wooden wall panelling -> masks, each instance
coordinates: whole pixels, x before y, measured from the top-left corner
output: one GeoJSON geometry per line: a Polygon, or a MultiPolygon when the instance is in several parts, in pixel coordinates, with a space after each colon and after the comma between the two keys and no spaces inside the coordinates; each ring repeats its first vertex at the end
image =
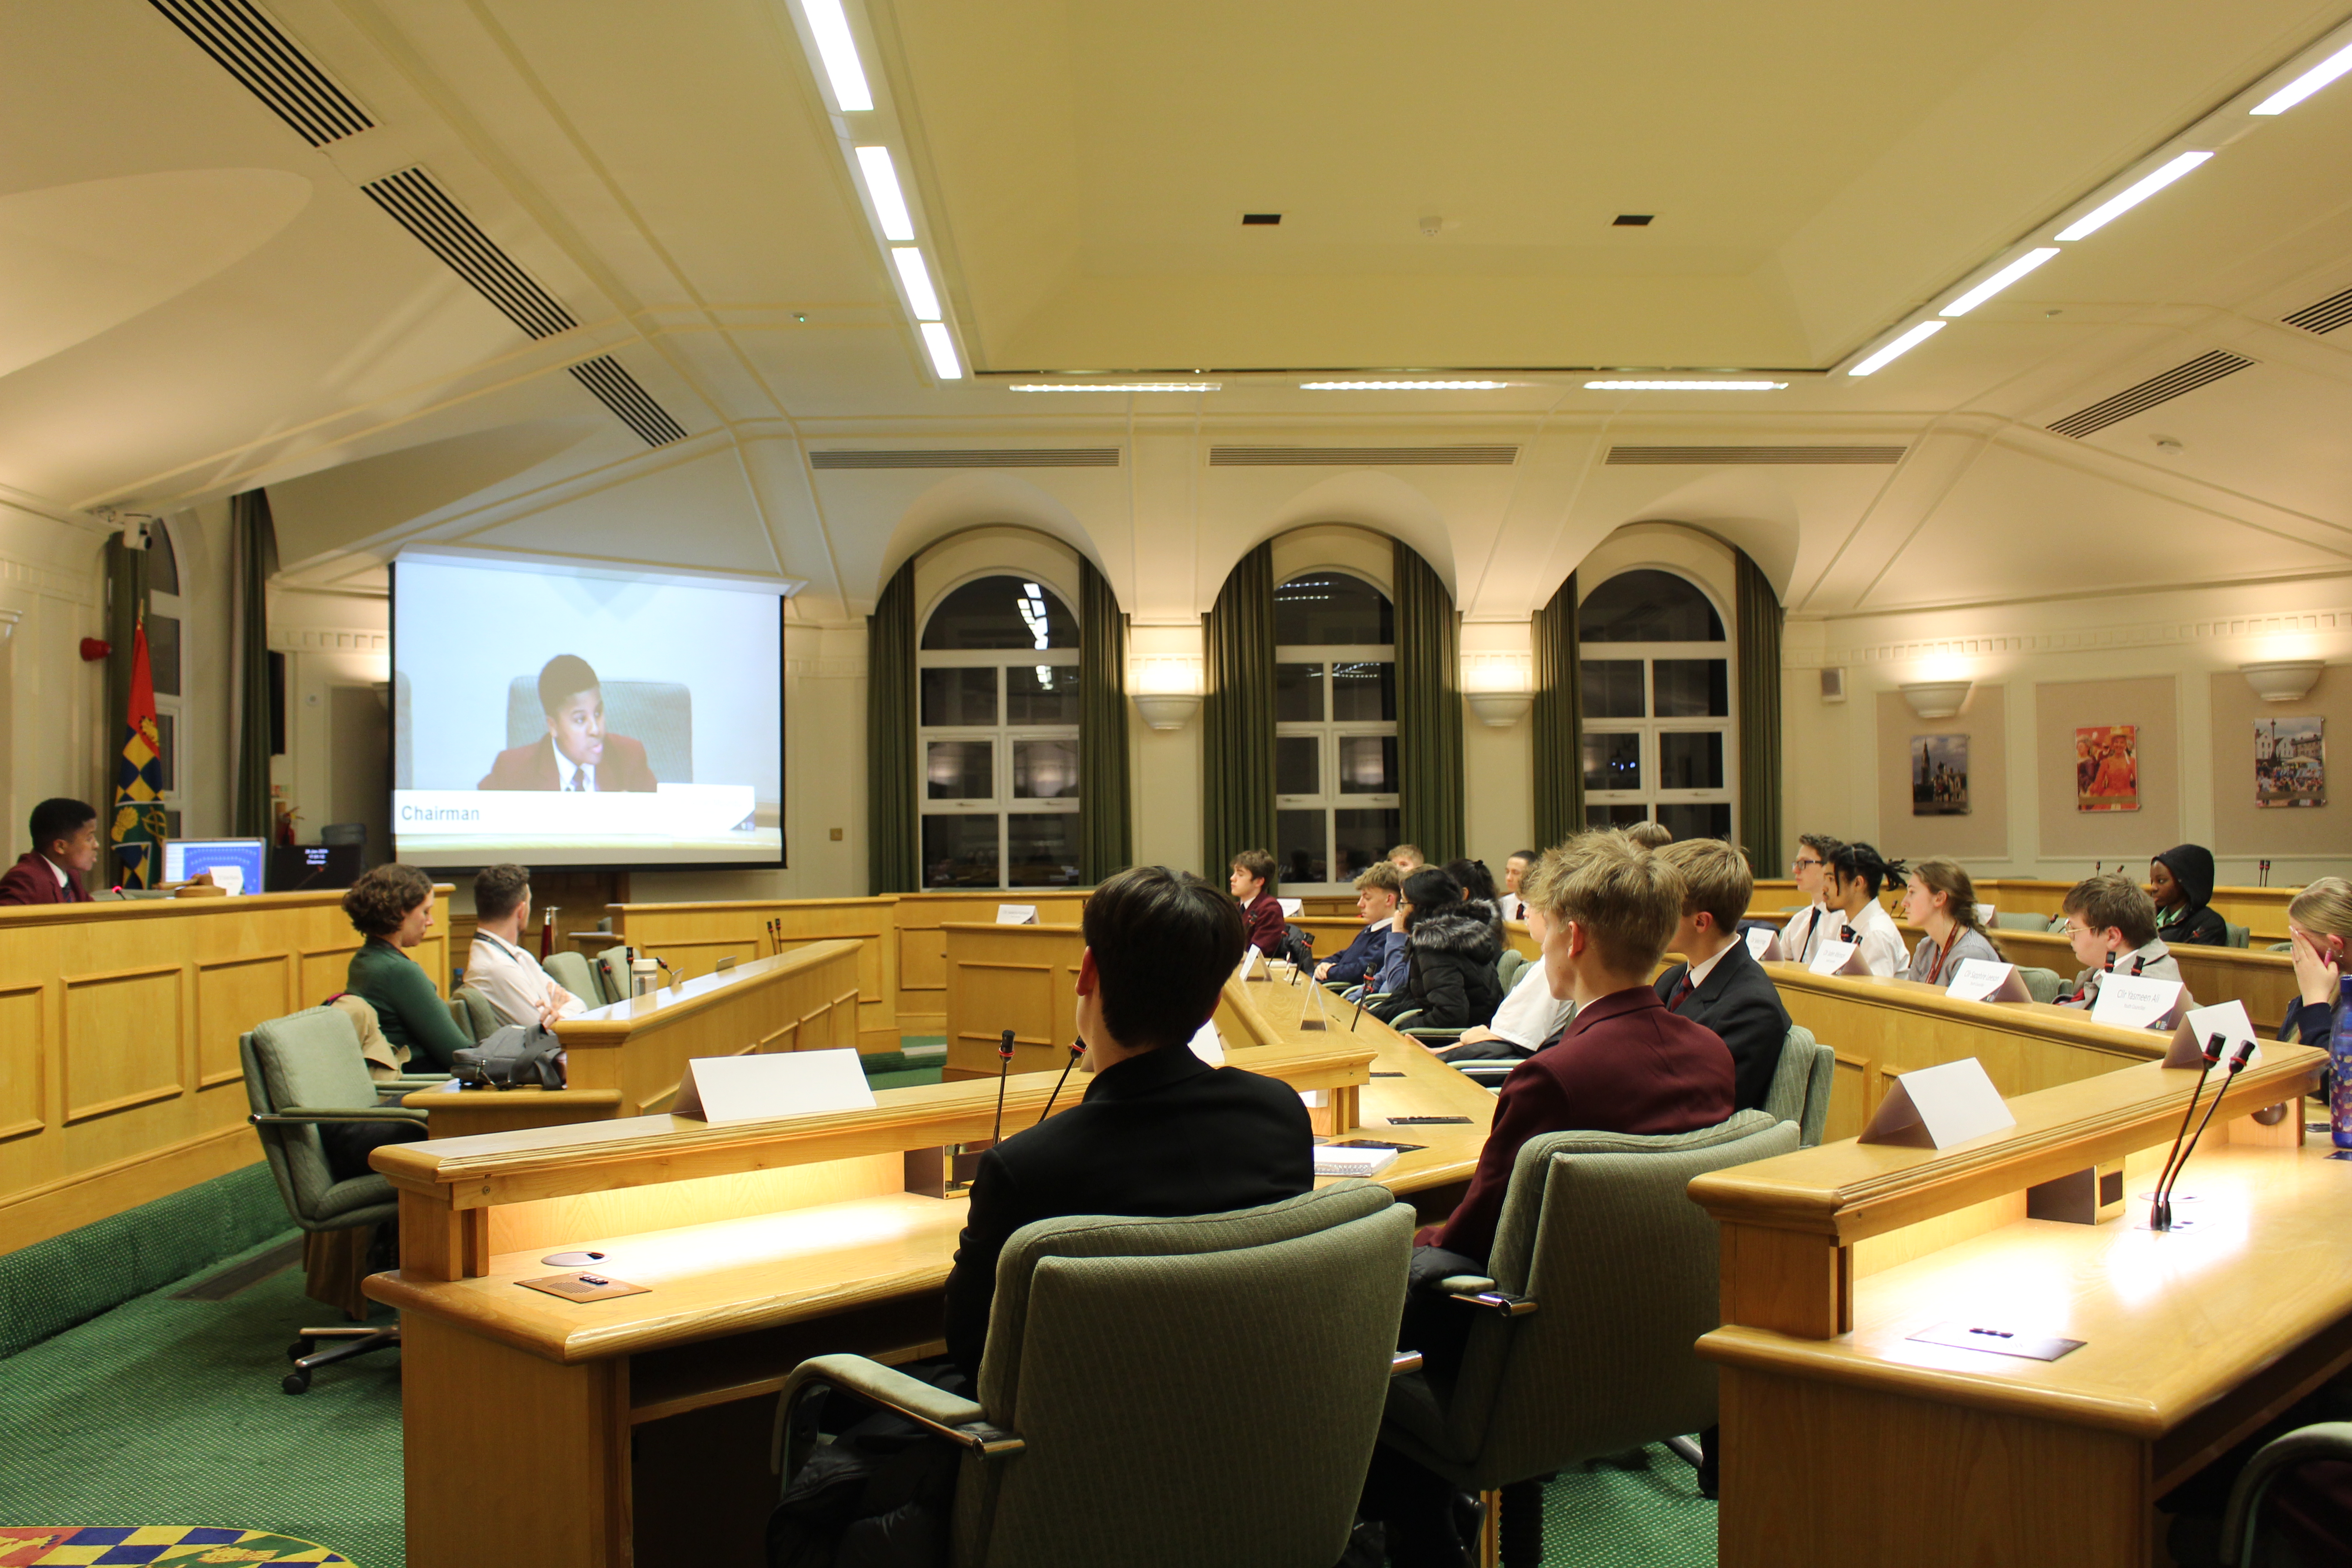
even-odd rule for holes
{"type": "Polygon", "coordinates": [[[134,968],[61,976],[63,1015],[59,1043],[65,1123],[71,1124],[183,1094],[187,1081],[184,971],[177,964],[152,964],[134,968]]]}
{"type": "Polygon", "coordinates": [[[997,1051],[1003,1029],[1016,1032],[1013,1072],[1059,1071],[1076,1036],[1075,984],[1084,937],[1069,925],[1005,926],[952,923],[942,928],[946,956],[947,1077],[996,1077],[1000,1065],[997,1051]]]}
{"type": "Polygon", "coordinates": [[[45,985],[37,984],[22,984],[0,989],[0,1143],[42,1131],[49,1125],[45,1068],[48,1054],[45,985]]]}
{"type": "Polygon", "coordinates": [[[194,963],[194,1028],[199,1088],[209,1088],[241,1079],[238,1037],[257,1021],[285,1015],[299,1009],[295,986],[296,963],[293,951],[287,949],[194,963]]]}
{"type": "Polygon", "coordinates": [[[898,933],[899,1028],[908,1035],[947,1034],[947,973],[944,926],[950,923],[992,923],[1001,903],[1035,905],[1041,926],[1076,926],[1081,920],[1087,893],[1080,891],[1017,891],[899,895],[893,914],[898,933]]]}

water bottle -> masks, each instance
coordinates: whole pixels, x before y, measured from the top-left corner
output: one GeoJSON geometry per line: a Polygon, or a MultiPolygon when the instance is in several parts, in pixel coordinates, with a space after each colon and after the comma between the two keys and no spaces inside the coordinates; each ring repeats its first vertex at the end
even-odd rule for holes
{"type": "Polygon", "coordinates": [[[2332,1141],[2337,1150],[2352,1150],[2352,976],[2345,976],[2342,982],[2330,1043],[2331,1084],[2328,1097],[2332,1141]]]}

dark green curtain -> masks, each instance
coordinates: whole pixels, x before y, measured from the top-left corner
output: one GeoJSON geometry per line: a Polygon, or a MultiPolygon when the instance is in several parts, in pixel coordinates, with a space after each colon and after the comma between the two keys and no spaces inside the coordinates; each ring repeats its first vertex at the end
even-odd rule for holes
{"type": "Polygon", "coordinates": [[[1558,846],[1584,826],[1584,814],[1580,746],[1582,721],[1578,618],[1578,578],[1572,573],[1549,603],[1532,616],[1533,673],[1533,816],[1537,848],[1558,846]]]}
{"type": "MultiPolygon", "coordinates": [[[[145,550],[126,548],[120,533],[106,541],[105,558],[108,590],[104,636],[110,647],[106,662],[105,705],[99,730],[102,744],[102,790],[92,803],[100,810],[102,822],[110,819],[118,765],[124,745],[135,633],[139,621],[150,608],[150,557],[145,550]]],[[[115,874],[110,862],[100,868],[100,878],[110,883],[115,874]]]]}
{"type": "Polygon", "coordinates": [[[1402,839],[1420,847],[1433,864],[1464,855],[1463,742],[1458,623],[1452,597],[1436,572],[1402,541],[1392,544],[1397,662],[1399,786],[1402,839]]]}
{"type": "Polygon", "coordinates": [[[1740,833],[1759,876],[1778,876],[1786,847],[1782,843],[1781,647],[1785,612],[1767,575],[1743,550],[1737,552],[1736,644],[1738,674],[1737,712],[1740,737],[1738,769],[1740,833]]]}
{"type": "Polygon", "coordinates": [[[1080,675],[1080,875],[1084,882],[1094,886],[1131,863],[1128,708],[1125,686],[1125,619],[1113,589],[1090,561],[1081,558],[1079,617],[1082,628],[1080,675]]]}
{"type": "Polygon", "coordinates": [[[1275,637],[1271,542],[1246,553],[1231,572],[1204,623],[1205,689],[1203,706],[1202,827],[1203,872],[1217,881],[1235,853],[1253,847],[1276,853],[1274,689],[1275,637]]]}
{"type": "Polygon", "coordinates": [[[231,832],[236,837],[273,838],[274,822],[270,794],[271,722],[266,585],[278,565],[274,526],[266,490],[253,490],[230,498],[233,677],[236,711],[231,832]]]}
{"type": "Polygon", "coordinates": [[[870,895],[917,890],[922,886],[919,824],[917,736],[918,713],[914,563],[910,559],[890,579],[868,620],[867,829],[870,895]]]}

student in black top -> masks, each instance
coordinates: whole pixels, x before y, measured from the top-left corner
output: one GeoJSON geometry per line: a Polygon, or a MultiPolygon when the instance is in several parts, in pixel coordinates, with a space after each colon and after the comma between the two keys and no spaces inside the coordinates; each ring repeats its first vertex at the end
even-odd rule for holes
{"type": "Polygon", "coordinates": [[[1682,916],[1670,949],[1686,958],[1659,977],[1654,987],[1670,1010],[1707,1026],[1724,1041],[1734,1061],[1736,1107],[1761,1110],[1769,1093],[1790,1024],[1775,984],[1751,956],[1738,929],[1753,891],[1753,879],[1744,858],[1726,840],[1700,839],[1673,842],[1654,852],[1681,874],[1685,888],[1682,916]]]}
{"type": "Polygon", "coordinates": [[[1503,995],[1496,966],[1501,949],[1494,905],[1481,900],[1464,900],[1454,881],[1445,871],[1424,868],[1406,879],[1403,901],[1408,947],[1406,974],[1400,987],[1371,1009],[1382,1021],[1391,1021],[1411,1010],[1423,1014],[1414,1023],[1426,1027],[1464,1028],[1490,1023],[1503,995]]]}
{"type": "Polygon", "coordinates": [[[2155,857],[2150,866],[2150,890],[2158,913],[2157,936],[2169,945],[2228,945],[2226,921],[2208,905],[2217,876],[2212,853],[2201,846],[2185,843],[2155,857]]]}
{"type": "Polygon", "coordinates": [[[1048,1121],[1007,1138],[982,1156],[946,1293],[946,1336],[950,1356],[964,1374],[976,1379],[987,1336],[999,1255],[1013,1231],[1035,1220],[1077,1215],[1180,1216],[1249,1208],[1304,1194],[1313,1183],[1312,1132],[1301,1096],[1282,1082],[1233,1068],[1213,1068],[1189,1047],[1192,1038],[1211,1016],[1243,942],[1241,908],[1204,881],[1160,866],[1124,870],[1102,884],[1087,901],[1082,922],[1086,942],[1076,984],[1077,1030],[1092,1076],[1078,1104],[1048,1121]]]}

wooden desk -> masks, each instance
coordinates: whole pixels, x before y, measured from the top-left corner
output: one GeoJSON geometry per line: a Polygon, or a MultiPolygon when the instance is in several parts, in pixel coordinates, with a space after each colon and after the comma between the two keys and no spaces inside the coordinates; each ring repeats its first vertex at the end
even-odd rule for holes
{"type": "Polygon", "coordinates": [[[944,1073],[949,1079],[998,1076],[1001,1031],[1011,1027],[1015,1033],[1014,1072],[1059,1071],[1076,1036],[1075,984],[1085,942],[1075,924],[1003,925],[952,921],[941,927],[945,1005],[942,1016],[947,1048],[944,1073]]]}
{"type": "Polygon", "coordinates": [[[2160,1236],[2143,1229],[2147,1191],[2197,1075],[2145,1065],[2012,1100],[2017,1127],[1944,1152],[1838,1143],[1699,1177],[1690,1192],[1723,1226],[1724,1326],[1698,1342],[1701,1353],[1720,1364],[1723,1463],[1718,1556],[1727,1568],[1883,1562],[1941,1568],[1989,1563],[2073,1568],[2144,1568],[2157,1558],[2154,1500],[2352,1360],[2352,1246],[2340,1219],[2352,1197],[2352,1166],[2300,1145],[2301,1119],[2265,1130],[2245,1113],[2300,1096],[2326,1058],[2315,1049],[2278,1046],[2232,1085],[2181,1186],[2194,1226],[2160,1236]],[[2123,1161],[2126,1216],[2094,1227],[2024,1218],[2027,1186],[2123,1161]],[[1909,1335],[1951,1322],[2079,1339],[2083,1347],[2052,1363],[1924,1344],[1909,1335]]]}
{"type": "MultiPolygon", "coordinates": [[[[2233,999],[2243,1002],[2257,1029],[2266,1036],[2274,1032],[2300,994],[2290,956],[2260,950],[2185,945],[2169,948],[2188,991],[2200,1006],[2233,999]]],[[[2066,938],[2058,933],[2000,930],[1990,932],[2005,956],[2012,963],[2053,970],[2070,982],[2081,967],[2066,938]]],[[[1924,933],[1906,923],[1899,926],[1906,942],[1916,944],[1924,933]]]]}
{"type": "MultiPolygon", "coordinates": [[[[0,908],[0,1253],[10,1252],[260,1160],[261,1149],[247,1124],[237,1045],[240,1034],[343,990],[350,956],[362,942],[341,910],[341,891],[0,908]]],[[[448,887],[435,889],[435,929],[414,954],[446,994],[448,887]]]]}
{"type": "MultiPolygon", "coordinates": [[[[401,1193],[402,1269],[367,1281],[368,1294],[404,1311],[404,1417],[409,1559],[423,1568],[529,1562],[572,1565],[753,1560],[774,1485],[764,1468],[775,1396],[793,1366],[814,1353],[852,1350],[896,1362],[940,1352],[939,1302],[965,1205],[905,1194],[900,1150],[986,1136],[994,1116],[996,1085],[983,1080],[880,1091],[875,1111],[718,1127],[661,1116],[386,1148],[374,1160],[401,1193]],[[612,1277],[651,1287],[646,1295],[571,1304],[515,1285],[554,1271],[540,1260],[558,1247],[605,1251],[612,1277]],[[482,1454],[530,1454],[533,1485],[482,1487],[482,1454]]],[[[1367,1016],[1357,1033],[1297,1027],[1306,987],[1234,983],[1219,1007],[1229,1060],[1308,1090],[1355,1088],[1378,1134],[1387,1114],[1468,1114],[1471,1127],[1401,1129],[1400,1137],[1429,1147],[1403,1157],[1383,1179],[1398,1192],[1445,1194],[1469,1174],[1494,1100],[1367,1016]]],[[[1039,1117],[1056,1074],[1021,1074],[1007,1082],[1005,1125],[1024,1128],[1039,1117]]],[[[1076,1104],[1081,1085],[1069,1085],[1057,1104],[1076,1104]]]]}
{"type": "Polygon", "coordinates": [[[2161,1058],[2169,1036],[2095,1024],[2085,1011],[2030,1003],[2000,1004],[1953,1000],[1942,988],[1895,978],[1821,976],[1795,963],[1765,963],[1793,1021],[1837,1053],[1825,1142],[1854,1137],[1875,1111],[1889,1075],[1974,1057],[2006,1097],[2023,1094],[2161,1058]]]}

